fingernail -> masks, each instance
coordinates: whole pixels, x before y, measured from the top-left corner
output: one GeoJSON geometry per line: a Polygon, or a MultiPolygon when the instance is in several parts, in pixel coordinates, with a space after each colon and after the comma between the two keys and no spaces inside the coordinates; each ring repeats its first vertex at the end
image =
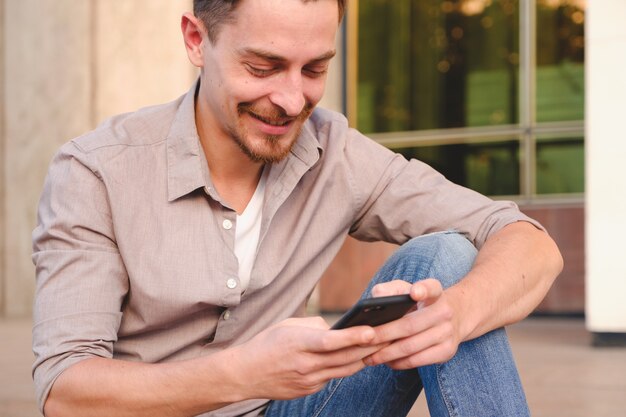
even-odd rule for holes
{"type": "Polygon", "coordinates": [[[371,357],[367,357],[363,359],[363,363],[367,366],[372,366],[373,364],[374,363],[372,358],[371,357]]]}
{"type": "Polygon", "coordinates": [[[413,289],[415,290],[413,291],[415,296],[416,297],[421,299],[424,295],[425,293],[424,289],[420,286],[413,289]]]}

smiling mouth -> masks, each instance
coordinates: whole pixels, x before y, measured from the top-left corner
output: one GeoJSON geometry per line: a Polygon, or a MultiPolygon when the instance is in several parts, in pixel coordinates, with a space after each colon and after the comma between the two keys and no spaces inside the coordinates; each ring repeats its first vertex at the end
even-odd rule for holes
{"type": "Polygon", "coordinates": [[[280,127],[285,126],[292,122],[292,119],[271,119],[265,118],[256,114],[252,112],[248,112],[249,115],[254,118],[264,123],[272,126],[276,126],[280,127]]]}

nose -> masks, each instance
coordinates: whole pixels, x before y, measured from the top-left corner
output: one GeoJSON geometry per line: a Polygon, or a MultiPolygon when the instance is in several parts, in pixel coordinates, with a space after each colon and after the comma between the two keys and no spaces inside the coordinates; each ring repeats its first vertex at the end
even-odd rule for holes
{"type": "Polygon", "coordinates": [[[302,75],[298,72],[289,72],[284,74],[284,77],[277,77],[274,91],[270,94],[269,98],[272,103],[283,109],[287,116],[294,117],[299,115],[303,110],[306,101],[304,96],[302,75]]]}

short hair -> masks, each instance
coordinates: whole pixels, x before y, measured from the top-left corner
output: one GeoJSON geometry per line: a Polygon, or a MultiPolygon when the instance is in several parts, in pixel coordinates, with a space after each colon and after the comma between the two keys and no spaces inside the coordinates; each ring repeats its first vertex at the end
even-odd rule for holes
{"type": "MultiPolygon", "coordinates": [[[[234,11],[241,0],[193,0],[193,11],[195,16],[200,19],[206,28],[209,40],[214,44],[217,39],[221,24],[234,21],[234,11]]],[[[340,22],[345,12],[346,0],[337,0],[340,22]]],[[[305,2],[317,0],[300,0],[305,2]]]]}

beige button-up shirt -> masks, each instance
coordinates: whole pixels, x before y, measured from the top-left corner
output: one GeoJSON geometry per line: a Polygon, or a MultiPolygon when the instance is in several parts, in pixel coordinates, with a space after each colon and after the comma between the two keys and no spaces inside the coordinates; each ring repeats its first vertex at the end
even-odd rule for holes
{"type": "MultiPolygon", "coordinates": [[[[194,87],[183,97],[171,103],[112,118],[96,129],[64,145],[52,161],[39,207],[37,228],[33,231],[33,258],[38,273],[34,316],[33,347],[36,358],[33,371],[40,408],[57,376],[76,362],[95,356],[145,362],[175,361],[205,355],[244,342],[263,329],[286,318],[303,314],[305,302],[348,234],[362,240],[383,240],[400,244],[424,233],[454,229],[464,234],[479,248],[491,234],[509,223],[527,219],[512,202],[496,202],[450,182],[428,166],[416,160],[408,161],[350,128],[342,115],[321,109],[313,111],[289,157],[271,167],[266,186],[259,245],[246,292],[240,290],[237,259],[233,251],[237,215],[219,196],[212,184],[209,169],[199,141],[194,119],[194,87]]],[[[259,415],[266,401],[254,400],[232,405],[206,416],[259,415]]]]}

